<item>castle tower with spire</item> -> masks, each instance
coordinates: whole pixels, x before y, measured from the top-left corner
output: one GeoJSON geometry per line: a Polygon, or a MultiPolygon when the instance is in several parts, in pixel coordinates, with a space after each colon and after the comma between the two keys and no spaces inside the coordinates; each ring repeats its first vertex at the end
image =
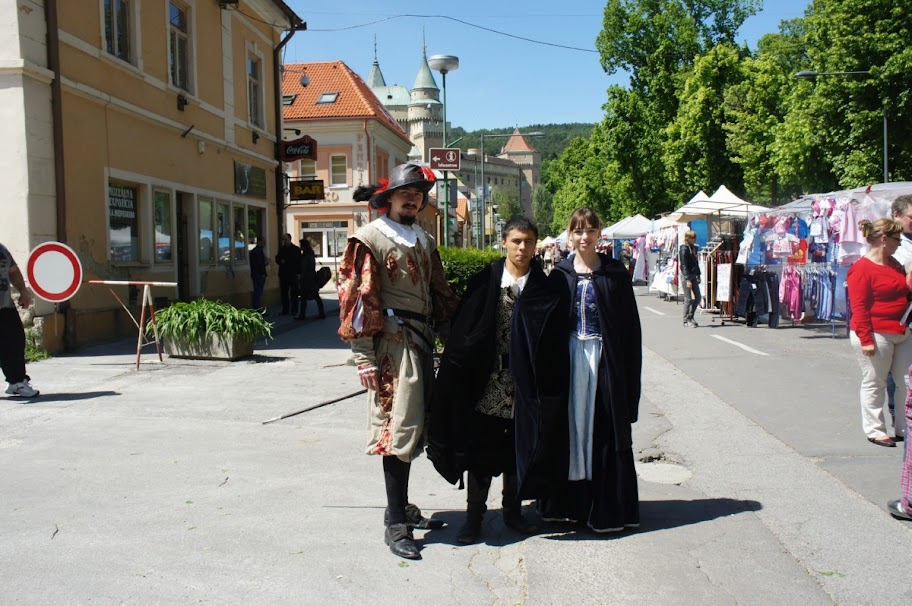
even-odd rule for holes
{"type": "Polygon", "coordinates": [[[417,75],[410,94],[410,100],[407,113],[407,124],[406,131],[414,145],[420,150],[422,161],[427,162],[429,158],[429,149],[443,146],[443,125],[442,120],[443,108],[440,99],[440,93],[427,60],[426,45],[422,46],[422,56],[417,75]]]}
{"type": "Polygon", "coordinates": [[[429,149],[443,146],[443,108],[440,98],[440,90],[437,85],[427,60],[426,45],[422,45],[422,54],[418,72],[411,90],[401,85],[387,85],[378,61],[376,39],[374,49],[374,60],[367,81],[368,85],[390,113],[404,129],[415,146],[409,155],[409,159],[428,162],[429,149]]]}

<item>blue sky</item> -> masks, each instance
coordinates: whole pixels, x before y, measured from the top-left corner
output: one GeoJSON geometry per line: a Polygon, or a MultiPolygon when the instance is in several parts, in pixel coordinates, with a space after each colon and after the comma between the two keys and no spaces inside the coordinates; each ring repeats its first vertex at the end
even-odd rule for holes
{"type": "MultiPolygon", "coordinates": [[[[611,83],[627,83],[625,74],[605,75],[593,44],[601,28],[603,3],[597,1],[565,0],[561,2],[530,0],[522,2],[500,0],[421,3],[392,0],[285,0],[308,24],[309,31],[296,34],[287,48],[285,62],[342,60],[366,80],[374,58],[374,35],[381,69],[388,85],[401,84],[411,88],[420,65],[423,35],[427,38],[427,55],[447,54],[459,56],[460,67],[447,75],[447,121],[468,130],[550,123],[599,122],[607,88],[611,83]],[[529,42],[466,25],[452,19],[530,39],[583,50],[574,50],[529,42]],[[443,15],[454,19],[434,17],[394,17],[400,15],[443,15]]],[[[807,0],[766,0],[762,12],[745,23],[738,38],[754,48],[761,35],[777,31],[780,20],[802,16],[807,0]]],[[[443,85],[439,73],[434,73],[438,86],[443,85]]]]}

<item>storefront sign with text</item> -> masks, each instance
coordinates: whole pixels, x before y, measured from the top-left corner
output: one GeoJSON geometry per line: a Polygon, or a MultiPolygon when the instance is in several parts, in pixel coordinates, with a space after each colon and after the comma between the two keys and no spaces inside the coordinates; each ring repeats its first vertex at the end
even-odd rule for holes
{"type": "Polygon", "coordinates": [[[321,200],[325,198],[324,189],[324,183],[320,180],[300,180],[290,182],[290,200],[321,200]]]}

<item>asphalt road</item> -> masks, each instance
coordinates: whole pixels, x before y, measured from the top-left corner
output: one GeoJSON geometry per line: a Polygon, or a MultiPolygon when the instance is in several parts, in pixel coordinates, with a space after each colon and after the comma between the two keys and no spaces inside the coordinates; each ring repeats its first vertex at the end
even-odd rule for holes
{"type": "Polygon", "coordinates": [[[882,503],[898,495],[900,450],[870,446],[860,431],[856,399],[858,371],[846,341],[802,329],[764,330],[732,325],[683,329],[675,305],[644,294],[638,297],[645,334],[644,396],[634,438],[639,464],[642,527],[637,531],[608,536],[555,525],[528,539],[507,530],[499,516],[499,481],[492,488],[483,542],[469,547],[454,543],[463,515],[465,494],[438,477],[425,457],[413,464],[410,500],[449,525],[442,530],[418,532],[424,560],[408,563],[392,556],[382,541],[383,485],[379,459],[363,455],[367,420],[362,396],[266,425],[261,422],[360,389],[331,320],[296,323],[282,318],[274,341],[258,349],[255,359],[236,363],[159,361],[147,352],[137,373],[129,342],[30,365],[29,372],[44,395],[32,404],[0,399],[0,603],[7,604],[433,604],[857,604],[912,603],[901,569],[912,557],[912,526],[890,519],[882,503]],[[713,337],[718,334],[770,355],[760,356],[713,337]]]}

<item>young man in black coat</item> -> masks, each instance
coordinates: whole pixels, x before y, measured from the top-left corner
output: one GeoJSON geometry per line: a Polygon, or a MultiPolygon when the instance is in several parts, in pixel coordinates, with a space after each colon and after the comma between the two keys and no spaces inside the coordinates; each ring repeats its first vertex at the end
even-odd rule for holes
{"type": "Polygon", "coordinates": [[[431,408],[428,453],[439,473],[454,484],[468,471],[466,521],[456,537],[461,544],[473,544],[479,539],[492,477],[503,474],[503,515],[506,526],[528,535],[538,529],[521,515],[521,500],[543,497],[566,480],[568,460],[566,408],[568,367],[565,311],[538,262],[533,260],[538,233],[534,224],[521,216],[508,222],[504,229],[503,246],[506,255],[471,278],[454,319],[437,376],[431,408]]]}

